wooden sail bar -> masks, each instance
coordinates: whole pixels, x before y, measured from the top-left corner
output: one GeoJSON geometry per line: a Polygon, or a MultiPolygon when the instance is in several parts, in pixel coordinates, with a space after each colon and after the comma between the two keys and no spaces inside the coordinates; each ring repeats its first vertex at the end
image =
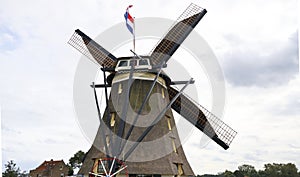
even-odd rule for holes
{"type": "Polygon", "coordinates": [[[150,53],[151,59],[153,65],[158,65],[163,61],[167,62],[168,60],[174,53],[189,34],[207,12],[206,10],[192,3],[180,16],[165,35],[158,43],[150,53]]]}
{"type": "Polygon", "coordinates": [[[77,29],[71,37],[68,43],[80,52],[86,56],[93,62],[101,66],[99,67],[111,68],[115,66],[117,61],[117,58],[97,43],[78,29],[77,29]]]}
{"type": "MultiPolygon", "coordinates": [[[[212,113],[196,102],[185,94],[183,93],[180,97],[176,99],[176,101],[172,104],[172,108],[193,124],[211,138],[217,143],[225,149],[228,149],[231,143],[235,137],[237,133],[236,131],[235,131],[216,116],[212,113]]],[[[175,88],[169,87],[168,91],[170,96],[170,99],[178,92],[175,88]]]]}

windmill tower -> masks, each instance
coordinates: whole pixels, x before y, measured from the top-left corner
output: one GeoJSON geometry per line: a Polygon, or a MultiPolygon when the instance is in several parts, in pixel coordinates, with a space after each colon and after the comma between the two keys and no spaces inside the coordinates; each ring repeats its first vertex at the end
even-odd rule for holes
{"type": "Polygon", "coordinates": [[[225,149],[228,149],[230,144],[236,135],[236,132],[203,107],[195,102],[182,92],[189,84],[194,83],[192,79],[185,81],[174,81],[162,71],[168,61],[181,44],[206,13],[206,10],[192,3],[181,15],[167,33],[158,43],[148,56],[142,56],[136,55],[128,57],[116,57],[102,47],[89,37],[79,30],[75,30],[75,32],[68,43],[99,65],[104,75],[104,84],[100,85],[93,85],[97,106],[98,102],[95,89],[101,87],[107,91],[107,87],[111,87],[111,92],[106,98],[106,108],[103,117],[100,117],[100,125],[96,136],[93,145],[87,153],[79,173],[88,176],[146,176],[148,177],[153,176],[195,176],[187,160],[180,142],[179,136],[175,124],[172,109],[178,113],[218,144],[225,149]],[[183,88],[178,90],[172,86],[179,84],[184,84],[183,88]],[[107,72],[110,74],[106,77],[107,72]]]}

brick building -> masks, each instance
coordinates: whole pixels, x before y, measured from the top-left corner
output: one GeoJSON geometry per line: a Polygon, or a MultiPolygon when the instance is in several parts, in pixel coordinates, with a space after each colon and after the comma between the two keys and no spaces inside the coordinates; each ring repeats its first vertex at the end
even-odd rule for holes
{"type": "Polygon", "coordinates": [[[68,167],[64,162],[63,160],[58,160],[54,161],[52,158],[50,161],[45,161],[35,169],[34,170],[30,170],[29,176],[32,177],[63,177],[68,175],[69,168],[68,167]]]}

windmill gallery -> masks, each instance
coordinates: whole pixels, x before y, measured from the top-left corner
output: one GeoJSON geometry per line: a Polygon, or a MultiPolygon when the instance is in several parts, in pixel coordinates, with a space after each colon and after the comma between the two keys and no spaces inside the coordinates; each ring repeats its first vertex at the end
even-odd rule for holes
{"type": "MultiPolygon", "coordinates": [[[[176,127],[175,121],[171,109],[175,111],[205,134],[224,149],[228,149],[236,134],[235,131],[203,107],[188,97],[183,92],[186,87],[194,82],[192,78],[186,81],[173,81],[162,69],[166,67],[167,62],[206,13],[206,10],[192,3],[181,15],[167,33],[158,43],[148,56],[140,56],[133,51],[134,56],[124,57],[116,57],[78,29],[74,33],[68,43],[80,52],[99,65],[103,72],[104,80],[104,84],[98,85],[93,84],[94,93],[100,121],[100,125],[94,140],[93,144],[87,153],[82,166],[78,173],[85,176],[99,176],[103,177],[124,176],[140,177],[179,176],[195,176],[185,156],[176,127]],[[96,91],[96,88],[104,89],[106,94],[106,107],[103,116],[101,117],[96,91]],[[184,86],[179,90],[173,86],[179,84],[184,86]],[[107,93],[107,87],[110,87],[110,94],[107,93]],[[147,157],[153,157],[150,161],[147,157]],[[107,77],[105,73],[109,73],[107,77]]],[[[128,7],[126,12],[128,17],[128,7]]]]}

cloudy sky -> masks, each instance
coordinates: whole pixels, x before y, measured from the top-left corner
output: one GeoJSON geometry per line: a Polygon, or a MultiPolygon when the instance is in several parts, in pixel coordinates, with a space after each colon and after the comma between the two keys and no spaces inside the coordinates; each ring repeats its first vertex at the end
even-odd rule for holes
{"type": "MultiPolygon", "coordinates": [[[[1,136],[2,164],[12,159],[19,165],[22,170],[29,170],[36,167],[45,160],[56,159],[62,159],[66,162],[78,150],[87,151],[90,145],[77,122],[73,106],[73,81],[77,66],[81,55],[66,43],[75,29],[79,28],[93,38],[113,25],[124,21],[123,14],[127,5],[134,4],[131,12],[136,18],[149,17],[161,17],[175,20],[190,2],[154,0],[150,1],[126,0],[109,1],[93,0],[38,1],[30,0],[1,0],[0,13],[0,76],[1,136]]],[[[281,163],[295,163],[300,169],[300,143],[299,139],[300,129],[300,93],[297,12],[298,1],[294,0],[285,1],[279,0],[266,1],[258,0],[229,0],[225,1],[217,0],[190,0],[207,9],[208,13],[195,29],[210,45],[218,59],[224,74],[226,86],[226,105],[223,120],[236,130],[238,134],[229,150],[225,151],[213,143],[201,148],[199,138],[202,134],[195,131],[185,143],[184,148],[188,159],[193,169],[196,174],[213,173],[229,170],[235,170],[238,165],[250,164],[259,169],[263,169],[263,164],[272,162],[281,163]]],[[[207,105],[204,100],[201,104],[207,105]]]]}

